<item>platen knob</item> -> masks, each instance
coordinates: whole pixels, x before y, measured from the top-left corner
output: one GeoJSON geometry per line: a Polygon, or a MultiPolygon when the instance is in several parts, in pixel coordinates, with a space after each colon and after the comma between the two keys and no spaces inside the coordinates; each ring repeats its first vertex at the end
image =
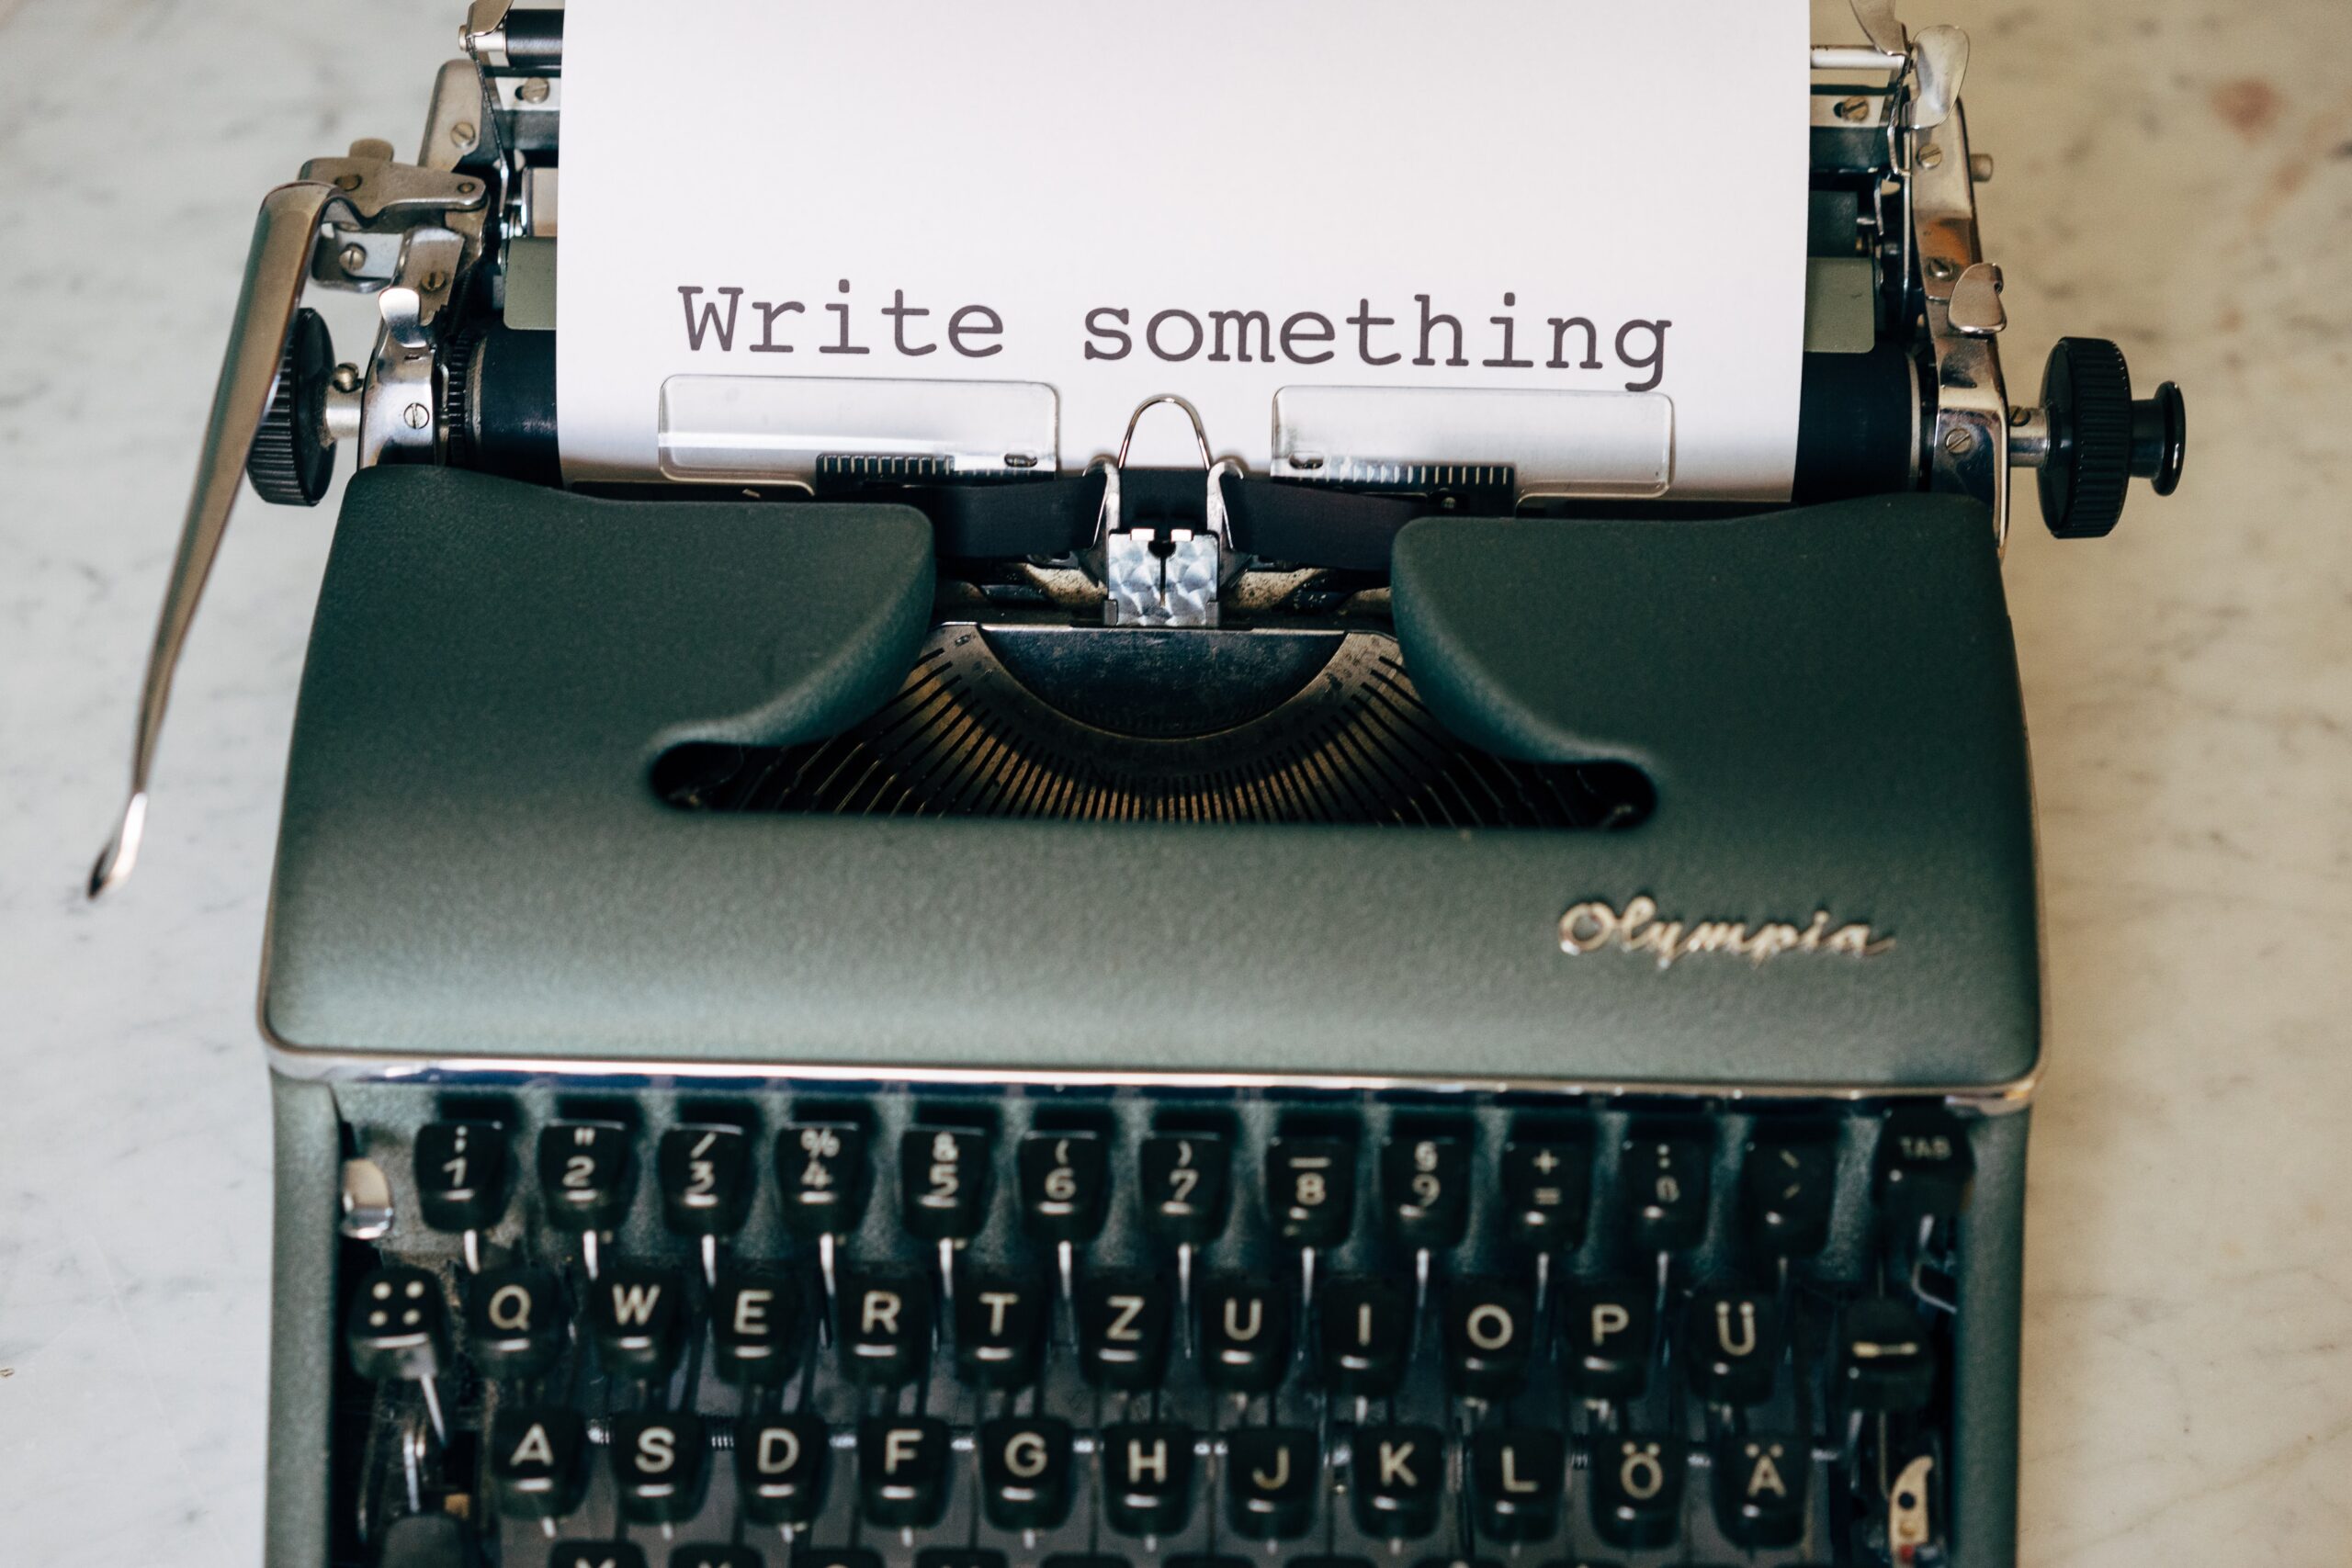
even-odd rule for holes
{"type": "Polygon", "coordinates": [[[2185,457],[2186,423],[2184,400],[2176,384],[2164,382],[2152,399],[2133,400],[2125,356],[2116,344],[2101,339],[2064,338],[2056,343],[2047,362],[2041,395],[2049,446],[2039,469],[2039,488],[2044,519],[2053,536],[2064,538],[2104,536],[2119,521],[2131,477],[2149,478],[2157,495],[2169,495],[2178,483],[2185,457]]]}
{"type": "Polygon", "coordinates": [[[315,506],[328,488],[334,467],[333,443],[325,425],[325,403],[335,364],[328,329],[315,310],[299,310],[291,325],[268,405],[247,454],[246,473],[257,494],[273,504],[315,506]]]}

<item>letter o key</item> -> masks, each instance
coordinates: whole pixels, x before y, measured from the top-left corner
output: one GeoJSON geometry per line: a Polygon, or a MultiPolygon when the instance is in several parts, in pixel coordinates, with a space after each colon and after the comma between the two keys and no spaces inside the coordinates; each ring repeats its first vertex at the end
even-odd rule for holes
{"type": "Polygon", "coordinates": [[[1486,1302],[1475,1307],[1467,1315],[1464,1325],[1464,1333],[1474,1346],[1482,1350],[1490,1351],[1499,1350],[1510,1343],[1515,1335],[1515,1325],[1511,1314],[1500,1304],[1486,1302]]]}

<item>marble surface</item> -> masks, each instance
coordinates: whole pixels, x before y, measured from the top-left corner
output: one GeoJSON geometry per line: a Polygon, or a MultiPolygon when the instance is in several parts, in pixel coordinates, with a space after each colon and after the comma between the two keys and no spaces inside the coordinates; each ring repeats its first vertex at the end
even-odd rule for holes
{"type": "MultiPolygon", "coordinates": [[[[2010,366],[2023,389],[2060,330],[2121,340],[2143,380],[2175,375],[2190,389],[2191,476],[2169,506],[2142,502],[2107,544],[2052,544],[2025,511],[2007,564],[2038,764],[2048,900],[2052,1053],[2034,1138],[2025,1366],[2023,1557],[2031,1565],[2343,1564],[2352,1552],[2352,22],[2341,0],[2108,0],[2075,6],[1947,0],[1939,13],[1975,34],[1973,125],[1999,166],[1983,198],[1994,257],[2007,266],[2010,366]]],[[[301,160],[368,134],[413,139],[458,0],[294,6],[247,0],[0,0],[0,1562],[245,1565],[259,1555],[269,1202],[266,1092],[251,1003],[279,776],[308,615],[334,513],[243,508],[184,665],[143,865],[124,893],[92,908],[78,886],[117,799],[133,699],[257,196],[301,160]]]]}

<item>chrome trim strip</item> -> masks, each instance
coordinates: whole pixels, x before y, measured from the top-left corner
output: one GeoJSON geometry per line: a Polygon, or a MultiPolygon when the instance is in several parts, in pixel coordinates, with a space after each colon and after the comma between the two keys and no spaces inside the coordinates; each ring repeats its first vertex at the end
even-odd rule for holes
{"type": "Polygon", "coordinates": [[[1741,1101],[1802,1099],[1849,1101],[1933,1099],[1993,1116],[2026,1109],[2038,1084],[2039,1071],[1996,1085],[1817,1085],[1648,1080],[1637,1078],[1473,1077],[1251,1072],[1226,1073],[1032,1066],[965,1067],[760,1061],[385,1055],[293,1044],[272,1035],[264,1021],[272,1071],[289,1078],[329,1082],[425,1081],[492,1076],[568,1079],[633,1077],[987,1086],[1024,1085],[1092,1089],[1301,1089],[1347,1093],[1544,1094],[1589,1098],[1668,1097],[1741,1101]]]}

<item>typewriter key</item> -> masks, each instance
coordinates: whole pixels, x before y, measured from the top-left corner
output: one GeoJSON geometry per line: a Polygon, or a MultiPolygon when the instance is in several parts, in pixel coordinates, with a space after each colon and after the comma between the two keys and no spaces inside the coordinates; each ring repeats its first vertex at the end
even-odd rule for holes
{"type": "Polygon", "coordinates": [[[1480,1433],[1472,1440],[1469,1467],[1477,1532],[1489,1539],[1509,1543],[1533,1542],[1550,1538],[1557,1529],[1567,1464],[1566,1445],[1560,1432],[1540,1428],[1509,1428],[1480,1433]]]}
{"type": "Polygon", "coordinates": [[[1719,1526],[1730,1540],[1750,1551],[1794,1546],[1804,1532],[1810,1450],[1802,1437],[1785,1433],[1752,1433],[1720,1437],[1713,1445],[1713,1472],[1715,1512],[1719,1526]]]}
{"type": "Polygon", "coordinates": [[[560,1519],[578,1511],[586,1487],[584,1421],[578,1411],[560,1406],[506,1406],[498,1411],[492,1424],[486,1464],[497,1506],[502,1514],[519,1518],[560,1519]]]}
{"type": "Polygon", "coordinates": [[[658,1146],[657,1162],[664,1217],[669,1228],[684,1235],[729,1236],[741,1228],[753,1197],[749,1137],[741,1127],[722,1124],[689,1124],[665,1131],[658,1146]]]}
{"type": "Polygon", "coordinates": [[[647,1568],[647,1561],[641,1549],[626,1540],[557,1542],[551,1546],[548,1559],[548,1568],[647,1568]]]}
{"type": "Polygon", "coordinates": [[[1321,1475],[1316,1434],[1307,1428],[1261,1427],[1234,1429],[1227,1437],[1226,1473],[1229,1504],[1227,1520],[1237,1534],[1258,1540],[1295,1539],[1305,1534],[1313,1522],[1315,1499],[1321,1475]]]}
{"type": "Polygon", "coordinates": [[[902,1222],[910,1235],[930,1241],[968,1241],[978,1235],[986,1220],[989,1158],[989,1138],[982,1133],[962,1129],[920,1128],[908,1131],[901,1138],[902,1222]]]}
{"type": "Polygon", "coordinates": [[[346,1338],[355,1369],[363,1379],[424,1381],[435,1378],[448,1365],[451,1350],[445,1300],[438,1277],[424,1269],[389,1265],[367,1274],[354,1293],[346,1318],[346,1338]]]}
{"type": "Polygon", "coordinates": [[[1692,1392],[1705,1403],[1737,1406],[1754,1405],[1769,1398],[1782,1348],[1779,1312],[1770,1296],[1737,1289],[1710,1288],[1694,1292],[1686,1304],[1684,1322],[1684,1358],[1692,1392]]]}
{"type": "Polygon", "coordinates": [[[1683,1251],[1697,1246],[1704,1235],[1708,1215],[1711,1150],[1707,1142],[1696,1134],[1655,1130],[1627,1138],[1620,1159],[1620,1193],[1629,1245],[1638,1252],[1657,1253],[1683,1251]]]}
{"type": "Polygon", "coordinates": [[[527,1379],[541,1376],[551,1368],[565,1344],[567,1325],[556,1277],[545,1270],[523,1267],[509,1267],[490,1270],[467,1282],[464,1316],[468,1351],[481,1373],[492,1378],[527,1379]]]}
{"type": "Polygon", "coordinates": [[[753,1522],[771,1527],[804,1526],[814,1520],[822,1509],[830,1467],[829,1434],[823,1423],[813,1416],[799,1414],[763,1417],[747,1416],[737,1426],[734,1464],[741,1506],[753,1522]]]}
{"type": "Polygon", "coordinates": [[[1411,1297],[1396,1284],[1377,1277],[1339,1277],[1322,1292],[1318,1303],[1320,1354],[1324,1377],[1334,1392],[1360,1398],[1382,1398],[1394,1393],[1400,1382],[1411,1347],[1414,1315],[1411,1297]]]}
{"type": "Polygon", "coordinates": [[[853,1122],[808,1122],[788,1123],[778,1133],[776,1160],[783,1195],[783,1220],[787,1229],[801,1236],[845,1236],[854,1232],[863,1217],[873,1180],[865,1130],[853,1122]]]}
{"type": "Polygon", "coordinates": [[[613,1268],[587,1290],[589,1325],[605,1371],[611,1376],[646,1381],[666,1379],[675,1368],[685,1339],[685,1284],[676,1269],[625,1262],[613,1268]]]}
{"type": "Polygon", "coordinates": [[[1160,1383],[1169,1347],[1170,1312],[1163,1285],[1153,1277],[1136,1274],[1090,1275],[1078,1286],[1076,1313],[1081,1373],[1099,1387],[1134,1392],[1155,1388],[1160,1383]]]}
{"type": "Polygon", "coordinates": [[[641,1414],[617,1416],[612,1422],[610,1451],[612,1467],[622,1515],[633,1523],[647,1525],[676,1524],[691,1520],[701,1509],[711,1468],[709,1441],[701,1418],[689,1413],[641,1414]]]}
{"type": "Polygon", "coordinates": [[[423,1218],[430,1228],[452,1234],[492,1229],[502,1220],[507,1202],[510,1172],[505,1132],[495,1123],[478,1122],[436,1122],[419,1128],[414,1146],[414,1175],[423,1218]]]}
{"type": "Polygon", "coordinates": [[[1847,1410],[1904,1414],[1924,1408],[1932,1395],[1937,1370],[1933,1345],[1925,1324],[1914,1309],[1894,1298],[1873,1297],[1849,1302],[1840,1315],[1837,1331],[1836,1391],[1847,1410]]]}
{"type": "Polygon", "coordinates": [[[937,1523],[944,1508],[949,1477],[950,1435],[945,1423],[937,1417],[883,1416],[862,1420],[858,1431],[858,1485],[863,1516],[869,1524],[886,1529],[926,1529],[937,1523]]]}
{"type": "Polygon", "coordinates": [[[1515,1140],[1505,1147],[1500,1161],[1503,1198],[1510,1232],[1518,1239],[1542,1251],[1572,1250],[1584,1240],[1590,1201],[1591,1155],[1589,1144],[1559,1138],[1539,1140],[1515,1140]]]}
{"type": "Polygon", "coordinates": [[[481,1561],[464,1521],[444,1512],[405,1515],[392,1521],[379,1541],[375,1568],[472,1568],[481,1561]]]}
{"type": "Polygon", "coordinates": [[[1382,1180],[1386,1225],[1398,1246],[1419,1250],[1444,1250],[1462,1240],[1468,1215],[1470,1145],[1464,1140],[1445,1135],[1392,1139],[1382,1150],[1382,1180]]]}
{"type": "Polygon", "coordinates": [[[1875,1166],[1879,1201],[1891,1224],[1955,1218],[1967,1207],[1973,1176],[1973,1156],[1965,1124],[1941,1111],[1905,1109],[1891,1113],[1880,1134],[1875,1166]]]}
{"type": "Polygon", "coordinates": [[[871,1386],[899,1387],[913,1380],[928,1362],[933,1324],[933,1288],[928,1276],[910,1271],[888,1271],[852,1277],[843,1291],[841,1348],[845,1372],[854,1382],[871,1386]]]}
{"type": "Polygon", "coordinates": [[[1280,1287],[1263,1281],[1227,1278],[1209,1281],[1201,1291],[1200,1346],[1203,1378],[1211,1387],[1235,1393],[1265,1393],[1280,1385],[1287,1371],[1291,1354],[1292,1315],[1288,1293],[1280,1287]]]}
{"type": "Polygon", "coordinates": [[[673,1549],[666,1568],[765,1568],[765,1560],[758,1551],[747,1546],[724,1546],[688,1544],[673,1549]]]}
{"type": "Polygon", "coordinates": [[[797,1365],[803,1295],[801,1277],[772,1266],[741,1266],[722,1272],[710,1298],[712,1345],[716,1370],[724,1380],[737,1383],[775,1384],[789,1379],[797,1365]]]}
{"type": "Polygon", "coordinates": [[[981,1425],[977,1437],[984,1510],[990,1524],[1000,1529],[1020,1531],[1049,1530],[1062,1523],[1070,1509],[1073,1472],[1071,1429],[1067,1422],[1054,1418],[1034,1416],[991,1420],[981,1425]]]}
{"type": "Polygon", "coordinates": [[[795,1550],[789,1561],[789,1568],[885,1568],[883,1555],[870,1549],[839,1548],[831,1549],[801,1548],[795,1550]]]}
{"type": "Polygon", "coordinates": [[[1741,1221],[1746,1241],[1754,1253],[1764,1258],[1803,1258],[1817,1254],[1826,1240],[1831,1215],[1836,1166],[1836,1147],[1825,1138],[1805,1138],[1779,1134],[1751,1141],[1743,1157],[1740,1183],[1741,1221]]]}
{"type": "Polygon", "coordinates": [[[1146,1228],[1170,1245],[1200,1247],[1216,1239],[1223,1231],[1227,1211],[1230,1172],[1230,1147],[1221,1137],[1190,1134],[1157,1134],[1144,1139],[1138,1156],[1139,1186],[1146,1228]]]}
{"type": "Polygon", "coordinates": [[[542,1131],[538,1145],[538,1178],[545,1195],[548,1223],[573,1232],[606,1231],[617,1227],[627,1217],[634,1183],[634,1167],[628,1130],[616,1123],[574,1122],[552,1124],[542,1131]]]}
{"type": "Polygon", "coordinates": [[[1359,1427],[1352,1438],[1354,1508],[1358,1528],[1367,1536],[1385,1540],[1419,1540],[1436,1528],[1447,1474],[1445,1435],[1432,1426],[1359,1427]]]}
{"type": "Polygon", "coordinates": [[[1532,1297],[1525,1290],[1503,1280],[1470,1280],[1458,1283],[1447,1292],[1443,1312],[1443,1339],[1449,1373],[1457,1391],[1468,1396],[1489,1399],[1508,1397],[1520,1388],[1536,1336],[1536,1318],[1532,1297]]]}
{"type": "Polygon", "coordinates": [[[998,1276],[961,1283],[954,1304],[956,1362],[961,1378],[983,1388],[1010,1389],[1028,1386],[1036,1378],[1051,1298],[1035,1282],[998,1276]]]}
{"type": "Polygon", "coordinates": [[[1591,1459],[1591,1517],[1595,1530],[1606,1543],[1624,1551],[1668,1546],[1677,1537],[1687,1460],[1679,1439],[1663,1437],[1625,1436],[1596,1438],[1591,1459]]]}
{"type": "Polygon", "coordinates": [[[1572,1393],[1586,1399],[1629,1399],[1639,1395],[1646,1383],[1654,1337],[1655,1292],[1650,1286],[1627,1282],[1583,1284],[1566,1291],[1563,1324],[1565,1376],[1572,1393]]]}
{"type": "Polygon", "coordinates": [[[1109,1173],[1103,1140],[1091,1134],[1032,1134],[1022,1140],[1016,1158],[1023,1224],[1035,1239],[1046,1245],[1090,1241],[1101,1231],[1107,1211],[1109,1173]]]}
{"type": "Polygon", "coordinates": [[[1346,1240],[1353,1220],[1356,1148],[1351,1141],[1329,1138],[1277,1138],[1269,1145],[1267,1158],[1268,1201],[1276,1232],[1283,1240],[1303,1247],[1324,1248],[1336,1247],[1346,1240]]]}
{"type": "Polygon", "coordinates": [[[1115,1532],[1135,1537],[1157,1538],[1172,1536],[1183,1529],[1191,1511],[1192,1475],[1194,1459],[1193,1435],[1190,1427],[1170,1424],[1113,1425],[1102,1431],[1100,1450],[1104,1488],[1102,1502],[1105,1519],[1115,1532]]]}

